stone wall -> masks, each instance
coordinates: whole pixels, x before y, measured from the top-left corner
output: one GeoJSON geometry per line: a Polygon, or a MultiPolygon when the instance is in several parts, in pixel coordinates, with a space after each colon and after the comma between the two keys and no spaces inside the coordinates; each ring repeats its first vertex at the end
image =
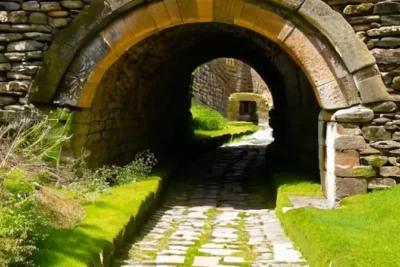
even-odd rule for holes
{"type": "Polygon", "coordinates": [[[320,146],[323,150],[325,161],[321,161],[322,166],[320,166],[322,172],[321,177],[327,178],[322,183],[324,188],[328,188],[329,176],[335,181],[336,195],[336,199],[341,199],[345,197],[357,194],[365,193],[369,190],[388,188],[400,183],[400,105],[394,102],[389,101],[365,106],[358,106],[338,111],[332,115],[325,113],[323,119],[328,121],[327,132],[323,133],[324,141],[320,146]],[[334,165],[329,165],[330,161],[334,165]],[[332,161],[327,158],[331,157],[332,161]]]}
{"type": "Polygon", "coordinates": [[[400,3],[393,1],[363,1],[341,0],[329,0],[328,3],[333,9],[341,13],[352,26],[357,35],[366,45],[371,51],[376,59],[377,63],[389,92],[396,100],[400,100],[400,3]]]}
{"type": "Polygon", "coordinates": [[[0,122],[5,120],[13,113],[30,107],[26,96],[32,85],[33,80],[42,62],[48,48],[51,44],[54,35],[68,25],[81,11],[85,6],[90,4],[90,0],[68,0],[66,1],[12,1],[0,2],[0,122]]]}
{"type": "Polygon", "coordinates": [[[273,105],[272,97],[267,85],[256,71],[242,61],[230,58],[219,58],[211,61],[199,67],[193,74],[193,98],[199,102],[216,110],[223,115],[227,117],[227,108],[229,96],[233,93],[242,92],[251,92],[260,94],[267,99],[271,108],[273,105]]]}

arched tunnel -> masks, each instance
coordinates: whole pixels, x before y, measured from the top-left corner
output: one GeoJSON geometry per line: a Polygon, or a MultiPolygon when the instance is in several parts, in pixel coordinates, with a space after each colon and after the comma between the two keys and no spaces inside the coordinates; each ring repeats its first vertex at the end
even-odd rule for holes
{"type": "MultiPolygon", "coordinates": [[[[271,115],[270,125],[274,130],[275,145],[287,160],[293,160],[295,155],[300,156],[295,161],[301,160],[311,166],[317,167],[318,143],[317,138],[317,122],[320,109],[318,105],[311,86],[303,72],[289,56],[277,45],[260,34],[235,26],[219,23],[201,23],[178,26],[165,30],[142,41],[129,49],[107,70],[98,87],[91,110],[85,111],[90,113],[91,118],[104,118],[104,120],[92,120],[89,125],[75,124],[88,130],[88,148],[93,151],[92,161],[99,164],[128,162],[135,152],[149,148],[161,156],[182,147],[191,138],[190,117],[189,109],[191,100],[190,81],[192,72],[200,65],[216,58],[225,57],[240,59],[255,69],[270,87],[275,105],[271,115]]],[[[76,146],[81,147],[80,136],[76,135],[76,146]]]]}
{"type": "MultiPolygon", "coordinates": [[[[278,163],[286,168],[299,166],[303,170],[318,171],[326,195],[333,206],[340,185],[336,183],[339,163],[338,158],[343,149],[356,149],[355,157],[360,161],[360,151],[366,147],[365,139],[351,131],[344,135],[335,117],[336,111],[344,112],[344,122],[364,123],[357,113],[373,114],[373,110],[365,110],[365,105],[393,100],[387,91],[373,56],[357,37],[349,24],[326,4],[317,0],[272,2],[266,3],[239,1],[176,1],[166,0],[152,3],[113,3],[112,7],[104,5],[92,8],[78,20],[62,31],[50,48],[35,80],[30,98],[35,103],[49,104],[72,107],[75,111],[74,124],[73,150],[78,155],[83,146],[91,150],[90,165],[95,167],[105,164],[123,164],[131,161],[136,152],[149,148],[161,159],[184,148],[192,135],[190,109],[191,99],[190,84],[192,72],[200,65],[217,58],[226,57],[241,60],[256,70],[271,89],[274,105],[270,115],[270,124],[274,131],[274,143],[267,149],[267,161],[278,163]],[[97,16],[104,16],[97,20],[92,20],[97,16]],[[60,53],[63,60],[58,60],[60,53]]],[[[355,184],[360,181],[352,178],[346,182],[355,184]]],[[[366,191],[367,181],[362,184],[362,192],[366,191]]]]}

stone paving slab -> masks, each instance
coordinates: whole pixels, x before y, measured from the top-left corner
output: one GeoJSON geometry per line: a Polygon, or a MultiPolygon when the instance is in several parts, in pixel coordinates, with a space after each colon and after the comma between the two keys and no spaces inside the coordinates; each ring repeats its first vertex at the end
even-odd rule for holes
{"type": "Polygon", "coordinates": [[[169,267],[183,264],[196,267],[221,266],[227,267],[248,264],[258,267],[268,266],[291,267],[304,266],[305,262],[299,252],[293,248],[293,244],[285,234],[274,210],[265,209],[262,196],[249,193],[241,186],[249,165],[259,162],[263,162],[265,152],[263,148],[247,147],[249,141],[243,141],[244,147],[238,147],[233,150],[222,148],[204,155],[194,162],[182,176],[182,180],[177,180],[175,186],[171,186],[172,190],[179,188],[179,193],[171,191],[162,202],[162,206],[146,224],[139,236],[133,244],[126,244],[127,248],[123,250],[129,252],[127,259],[116,261],[114,266],[148,266],[169,267]],[[189,251],[194,258],[192,263],[185,262],[189,251]]]}

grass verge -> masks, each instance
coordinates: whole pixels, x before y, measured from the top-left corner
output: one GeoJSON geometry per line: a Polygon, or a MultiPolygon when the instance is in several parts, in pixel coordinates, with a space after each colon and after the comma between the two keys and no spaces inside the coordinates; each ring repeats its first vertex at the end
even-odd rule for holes
{"type": "Polygon", "coordinates": [[[400,196],[400,186],[389,190],[379,191],[369,194],[354,196],[343,200],[339,208],[332,210],[321,210],[313,208],[304,208],[291,210],[283,214],[281,208],[289,205],[288,195],[294,195],[321,196],[319,185],[304,176],[285,174],[281,174],[274,177],[278,184],[277,207],[277,213],[288,234],[292,238],[312,267],[326,266],[335,267],[367,267],[400,266],[398,251],[398,246],[400,239],[400,229],[399,225],[400,211],[398,207],[400,196]]]}
{"type": "Polygon", "coordinates": [[[99,259],[99,254],[105,249],[111,249],[114,241],[125,228],[133,217],[135,219],[146,200],[154,197],[160,189],[161,181],[161,177],[152,177],[151,179],[141,182],[114,187],[110,194],[103,195],[95,202],[84,206],[86,212],[86,216],[82,222],[75,228],[63,229],[55,229],[50,232],[50,236],[42,243],[38,245],[38,250],[34,253],[33,258],[36,264],[40,266],[80,266],[95,265],[99,259]]]}
{"type": "Polygon", "coordinates": [[[211,131],[207,130],[195,130],[194,133],[194,140],[197,141],[201,141],[213,138],[225,136],[236,137],[234,136],[238,137],[242,135],[246,135],[251,134],[257,131],[259,128],[258,126],[251,123],[252,122],[246,123],[242,123],[238,124],[237,122],[228,122],[226,128],[221,130],[215,130],[211,131]]]}

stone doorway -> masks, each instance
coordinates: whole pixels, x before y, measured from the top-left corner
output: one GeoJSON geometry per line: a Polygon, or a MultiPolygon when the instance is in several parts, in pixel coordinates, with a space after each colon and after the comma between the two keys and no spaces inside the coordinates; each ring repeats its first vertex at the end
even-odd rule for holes
{"type": "Polygon", "coordinates": [[[257,124],[262,128],[266,128],[269,127],[269,112],[272,108],[272,103],[270,103],[266,97],[260,94],[252,93],[232,93],[229,98],[227,110],[228,110],[227,115],[228,120],[233,121],[250,121],[257,124]]]}
{"type": "Polygon", "coordinates": [[[239,121],[248,121],[258,125],[257,107],[257,103],[254,101],[240,101],[239,116],[239,121]]]}

